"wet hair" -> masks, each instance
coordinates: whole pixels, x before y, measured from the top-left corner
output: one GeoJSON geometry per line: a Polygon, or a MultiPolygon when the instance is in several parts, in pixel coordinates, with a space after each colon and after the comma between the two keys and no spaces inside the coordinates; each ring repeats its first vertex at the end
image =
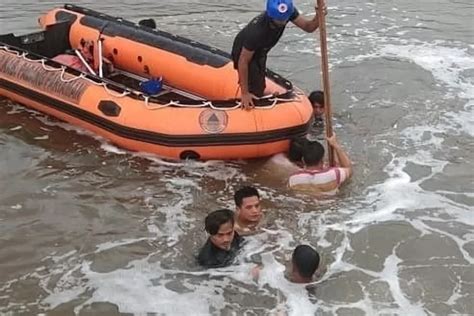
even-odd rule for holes
{"type": "Polygon", "coordinates": [[[230,222],[234,224],[234,212],[228,209],[221,209],[212,212],[207,215],[205,219],[205,231],[211,235],[214,235],[218,233],[220,226],[226,223],[230,222]]]}
{"type": "Polygon", "coordinates": [[[154,19],[150,18],[148,19],[143,19],[138,22],[139,25],[141,26],[150,28],[155,29],[156,27],[156,23],[154,19]]]}
{"type": "Polygon", "coordinates": [[[260,198],[258,191],[255,187],[249,186],[244,186],[235,192],[234,196],[234,200],[237,207],[241,207],[242,205],[243,199],[249,197],[256,196],[260,198]]]}
{"type": "Polygon", "coordinates": [[[324,94],[323,92],[318,90],[319,91],[314,91],[310,93],[309,97],[308,97],[312,105],[315,103],[317,103],[323,106],[324,106],[324,94]]]}
{"type": "Polygon", "coordinates": [[[306,138],[302,137],[295,137],[290,140],[290,143],[288,155],[289,160],[293,162],[301,162],[303,155],[304,147],[307,145],[308,141],[306,138]]]}
{"type": "Polygon", "coordinates": [[[320,257],[318,252],[309,245],[298,245],[294,250],[292,256],[292,262],[294,266],[297,270],[300,275],[305,278],[311,278],[319,266],[320,261],[320,257]]]}
{"type": "Polygon", "coordinates": [[[303,152],[303,159],[305,164],[310,166],[319,164],[324,157],[325,151],[324,146],[320,143],[316,141],[312,141],[314,142],[308,142],[308,144],[304,147],[303,152]]]}

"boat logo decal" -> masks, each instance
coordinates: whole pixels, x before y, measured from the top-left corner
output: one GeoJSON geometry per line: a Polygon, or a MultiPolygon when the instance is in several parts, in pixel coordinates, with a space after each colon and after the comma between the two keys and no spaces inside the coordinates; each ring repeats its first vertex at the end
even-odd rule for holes
{"type": "Polygon", "coordinates": [[[227,127],[228,121],[228,114],[224,111],[219,111],[211,109],[206,109],[200,113],[199,118],[199,123],[203,131],[207,133],[220,133],[227,127]]]}
{"type": "Polygon", "coordinates": [[[30,62],[19,57],[0,52],[0,72],[21,82],[26,83],[37,89],[62,97],[66,98],[75,102],[79,102],[88,85],[84,80],[80,79],[67,82],[69,76],[65,75],[63,79],[62,76],[61,71],[46,71],[40,63],[30,62]]]}

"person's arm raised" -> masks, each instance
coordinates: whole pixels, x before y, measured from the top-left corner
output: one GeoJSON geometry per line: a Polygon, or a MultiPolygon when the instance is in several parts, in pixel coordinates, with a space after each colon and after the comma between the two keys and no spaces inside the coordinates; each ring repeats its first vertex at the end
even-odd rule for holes
{"type": "MultiPolygon", "coordinates": [[[[291,22],[306,32],[311,33],[315,31],[319,26],[319,21],[317,13],[317,8],[315,8],[316,12],[316,13],[312,19],[307,19],[300,15],[294,20],[291,22]]],[[[327,12],[326,8],[325,7],[323,10],[326,16],[327,12]]]]}

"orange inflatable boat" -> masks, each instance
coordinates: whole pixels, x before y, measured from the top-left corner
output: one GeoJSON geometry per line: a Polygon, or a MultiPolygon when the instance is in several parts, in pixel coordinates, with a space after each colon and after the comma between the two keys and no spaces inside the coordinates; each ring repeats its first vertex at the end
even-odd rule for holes
{"type": "Polygon", "coordinates": [[[248,112],[241,109],[239,98],[240,94],[237,73],[233,68],[229,53],[161,31],[72,5],[66,5],[62,8],[52,10],[38,20],[44,31],[20,36],[10,34],[0,35],[0,95],[103,136],[119,146],[130,150],[154,153],[160,156],[175,159],[228,159],[262,157],[285,151],[290,138],[305,134],[312,118],[312,109],[308,99],[288,81],[269,70],[267,76],[267,91],[270,95],[255,101],[256,107],[248,112]]]}

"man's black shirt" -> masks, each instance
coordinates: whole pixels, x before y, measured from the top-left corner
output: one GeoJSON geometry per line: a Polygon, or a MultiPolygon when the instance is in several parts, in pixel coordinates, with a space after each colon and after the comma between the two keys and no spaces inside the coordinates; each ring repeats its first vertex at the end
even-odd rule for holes
{"type": "MultiPolygon", "coordinates": [[[[285,26],[279,26],[274,23],[271,18],[267,16],[265,12],[256,17],[238,33],[234,41],[232,49],[232,57],[234,64],[234,68],[238,69],[238,62],[242,48],[243,47],[250,51],[254,51],[254,55],[253,58],[258,59],[266,56],[269,50],[276,45],[278,41],[284,32],[285,26]]],[[[290,22],[294,20],[299,16],[299,11],[295,8],[293,13],[290,18],[290,22]]]]}
{"type": "Polygon", "coordinates": [[[236,233],[235,232],[231,246],[230,250],[227,251],[219,248],[214,245],[208,237],[208,239],[205,244],[200,251],[198,257],[198,263],[202,266],[209,268],[214,268],[223,267],[231,264],[237,253],[241,245],[243,238],[236,233]]]}

